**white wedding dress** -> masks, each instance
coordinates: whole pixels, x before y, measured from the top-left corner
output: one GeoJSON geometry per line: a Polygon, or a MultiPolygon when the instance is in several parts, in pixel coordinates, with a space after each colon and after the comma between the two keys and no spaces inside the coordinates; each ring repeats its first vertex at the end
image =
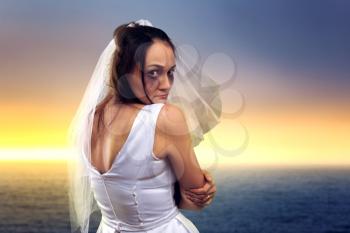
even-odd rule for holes
{"type": "Polygon", "coordinates": [[[197,233],[199,232],[192,222],[181,213],[175,204],[173,197],[176,178],[167,159],[157,159],[153,153],[153,148],[156,125],[158,115],[164,103],[157,103],[155,104],[145,105],[137,114],[125,143],[118,154],[111,167],[107,172],[100,174],[89,162],[89,170],[91,174],[91,181],[95,199],[102,213],[102,218],[97,233],[137,232],[160,233],[197,233]]]}

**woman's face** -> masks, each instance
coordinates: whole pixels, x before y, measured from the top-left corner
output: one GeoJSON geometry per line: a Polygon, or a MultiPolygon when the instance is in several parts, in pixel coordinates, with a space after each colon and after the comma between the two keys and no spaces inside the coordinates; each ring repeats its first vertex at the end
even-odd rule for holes
{"type": "Polygon", "coordinates": [[[134,93],[140,100],[146,104],[151,104],[145,94],[144,89],[149,97],[153,103],[165,103],[166,101],[174,80],[175,60],[175,56],[173,51],[171,47],[166,42],[156,39],[148,49],[146,53],[145,62],[144,72],[145,88],[143,88],[141,77],[141,71],[139,66],[135,66],[131,76],[128,80],[131,88],[134,93]]]}

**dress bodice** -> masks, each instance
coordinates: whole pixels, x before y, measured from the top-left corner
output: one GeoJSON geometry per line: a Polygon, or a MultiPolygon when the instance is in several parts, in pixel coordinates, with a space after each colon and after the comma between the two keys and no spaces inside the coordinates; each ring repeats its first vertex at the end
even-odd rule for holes
{"type": "Polygon", "coordinates": [[[137,114],[130,131],[129,135],[112,164],[111,168],[106,172],[102,174],[98,171],[89,163],[89,169],[91,180],[91,184],[95,199],[102,213],[102,222],[106,228],[129,231],[139,231],[152,229],[165,223],[173,218],[179,213],[178,209],[173,198],[174,192],[174,185],[176,178],[172,170],[168,159],[157,159],[153,153],[156,124],[159,113],[164,103],[157,103],[155,104],[145,105],[137,114]]]}

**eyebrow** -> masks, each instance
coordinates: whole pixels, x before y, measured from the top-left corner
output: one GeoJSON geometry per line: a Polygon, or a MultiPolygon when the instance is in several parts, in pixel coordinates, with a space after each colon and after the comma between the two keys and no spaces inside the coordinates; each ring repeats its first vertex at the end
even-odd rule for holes
{"type": "MultiPolygon", "coordinates": [[[[161,68],[165,67],[159,64],[152,64],[147,66],[148,67],[155,66],[159,68],[161,68]]],[[[175,65],[174,65],[169,69],[172,69],[176,67],[176,63],[175,65]]]]}

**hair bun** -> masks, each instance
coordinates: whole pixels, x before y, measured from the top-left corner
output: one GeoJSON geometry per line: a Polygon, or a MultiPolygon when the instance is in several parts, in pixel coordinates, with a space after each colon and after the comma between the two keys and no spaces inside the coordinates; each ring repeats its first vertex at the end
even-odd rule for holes
{"type": "Polygon", "coordinates": [[[151,26],[151,27],[153,26],[151,22],[148,20],[142,19],[140,19],[127,25],[127,27],[135,27],[136,25],[143,26],[151,26]]]}

